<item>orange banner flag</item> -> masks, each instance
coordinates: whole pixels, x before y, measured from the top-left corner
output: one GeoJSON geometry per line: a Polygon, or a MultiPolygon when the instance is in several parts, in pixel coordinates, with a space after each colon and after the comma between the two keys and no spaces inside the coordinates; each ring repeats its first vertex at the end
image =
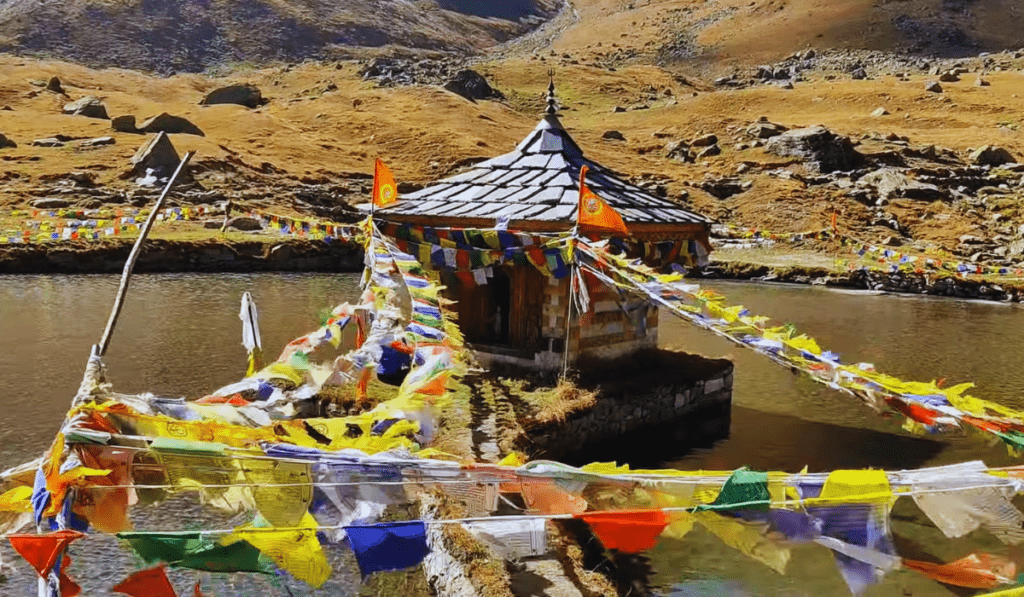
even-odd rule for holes
{"type": "Polygon", "coordinates": [[[596,234],[611,235],[624,237],[630,235],[620,215],[602,199],[595,194],[586,186],[585,179],[586,175],[589,170],[588,166],[583,166],[580,173],[580,187],[578,213],[578,224],[581,232],[585,234],[591,233],[596,234]]]}
{"type": "Polygon", "coordinates": [[[668,525],[668,516],[661,510],[621,510],[613,511],[586,512],[575,516],[586,522],[605,547],[609,549],[616,549],[624,553],[638,553],[656,546],[659,537],[668,525]]]}
{"type": "Polygon", "coordinates": [[[1011,584],[1017,575],[1016,565],[1013,561],[1003,556],[981,553],[975,553],[950,563],[941,565],[927,562],[903,560],[904,567],[920,572],[940,583],[959,587],[979,589],[991,589],[1003,584],[1011,584]]]}
{"type": "Polygon", "coordinates": [[[397,186],[390,170],[379,157],[375,163],[375,168],[373,190],[373,202],[376,207],[383,208],[395,203],[398,201],[398,195],[397,186]]]}
{"type": "Polygon", "coordinates": [[[113,592],[122,593],[134,597],[178,597],[167,576],[163,564],[153,568],[141,570],[134,573],[113,588],[113,592]]]}
{"type": "Polygon", "coordinates": [[[84,534],[73,530],[60,530],[47,535],[12,534],[7,537],[14,548],[41,576],[45,577],[53,568],[60,553],[72,542],[84,536],[84,534]]]}

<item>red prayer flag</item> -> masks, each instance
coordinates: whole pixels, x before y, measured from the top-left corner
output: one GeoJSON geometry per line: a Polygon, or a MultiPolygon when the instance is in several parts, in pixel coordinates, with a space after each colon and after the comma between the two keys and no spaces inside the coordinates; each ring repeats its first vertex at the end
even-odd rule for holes
{"type": "Polygon", "coordinates": [[[602,199],[592,192],[585,183],[585,178],[589,168],[583,165],[580,172],[580,185],[578,215],[578,223],[581,232],[620,236],[624,237],[630,235],[620,215],[602,199]]]}
{"type": "Polygon", "coordinates": [[[1013,582],[1017,575],[1015,562],[1005,557],[982,553],[975,553],[956,561],[942,565],[933,563],[907,560],[903,560],[904,567],[920,572],[940,583],[961,587],[980,589],[990,589],[1002,584],[1013,582]]]}
{"type": "Polygon", "coordinates": [[[606,548],[618,550],[625,553],[638,553],[653,547],[668,524],[668,518],[662,510],[619,510],[621,511],[589,512],[576,516],[588,524],[606,548]]]}
{"type": "Polygon", "coordinates": [[[194,587],[194,596],[192,597],[204,597],[203,593],[201,591],[201,582],[197,581],[194,587]]]}
{"type": "Polygon", "coordinates": [[[14,548],[40,575],[45,577],[53,568],[59,555],[72,542],[84,536],[84,534],[73,530],[60,530],[47,535],[12,534],[7,537],[14,548]]]}
{"type": "Polygon", "coordinates": [[[113,588],[112,591],[125,594],[131,597],[178,597],[167,577],[164,566],[160,565],[154,568],[141,570],[134,573],[113,588]]]}
{"type": "Polygon", "coordinates": [[[71,559],[65,555],[62,561],[61,571],[59,577],[59,593],[61,597],[78,597],[81,593],[81,587],[72,579],[66,573],[66,569],[71,565],[71,559]]]}
{"type": "Polygon", "coordinates": [[[373,190],[373,202],[376,207],[381,208],[386,207],[398,201],[398,195],[397,186],[393,176],[389,168],[378,158],[375,163],[375,168],[373,190]]]}

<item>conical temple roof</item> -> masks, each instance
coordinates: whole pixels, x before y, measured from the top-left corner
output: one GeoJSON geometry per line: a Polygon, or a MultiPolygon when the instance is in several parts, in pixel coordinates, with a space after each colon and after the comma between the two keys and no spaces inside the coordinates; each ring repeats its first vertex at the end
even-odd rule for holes
{"type": "Polygon", "coordinates": [[[438,219],[449,225],[477,225],[507,216],[521,228],[560,228],[559,223],[570,224],[575,220],[578,202],[580,168],[585,165],[590,168],[587,178],[588,186],[619,212],[628,225],[643,229],[662,229],[665,233],[676,227],[692,230],[709,226],[708,219],[667,199],[654,196],[636,186],[615,177],[605,168],[585,158],[582,151],[561,124],[557,116],[549,113],[513,152],[474,165],[467,171],[414,193],[403,195],[399,203],[379,212],[379,217],[404,221],[438,219]],[[533,226],[522,226],[523,223],[537,223],[533,226]],[[466,222],[452,222],[453,218],[466,222]]]}

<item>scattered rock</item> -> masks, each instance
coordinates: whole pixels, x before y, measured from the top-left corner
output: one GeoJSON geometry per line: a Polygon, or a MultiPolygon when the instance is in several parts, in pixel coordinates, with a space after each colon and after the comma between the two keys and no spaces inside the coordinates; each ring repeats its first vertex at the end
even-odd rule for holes
{"type": "Polygon", "coordinates": [[[857,68],[851,72],[851,78],[855,80],[862,80],[867,78],[867,74],[864,68],[857,68]]]}
{"type": "Polygon", "coordinates": [[[986,79],[979,75],[974,82],[974,86],[981,87],[990,86],[990,82],[986,79]]]}
{"type": "Polygon", "coordinates": [[[63,199],[53,198],[46,198],[42,199],[38,199],[31,202],[32,207],[38,209],[62,209],[70,206],[69,201],[63,199]]]}
{"type": "Polygon", "coordinates": [[[115,144],[115,138],[108,136],[103,137],[95,138],[84,141],[80,144],[80,147],[85,148],[96,147],[115,144]]]}
{"type": "Polygon", "coordinates": [[[602,138],[608,140],[612,140],[625,141],[626,139],[623,134],[619,131],[615,130],[610,130],[603,133],[602,138]]]}
{"type": "Polygon", "coordinates": [[[131,160],[131,169],[121,177],[128,178],[133,176],[144,175],[149,171],[155,176],[159,178],[170,176],[181,162],[178,154],[166,133],[160,132],[141,146],[131,160]]]}
{"type": "Polygon", "coordinates": [[[624,107],[620,106],[616,106],[612,109],[612,113],[623,113],[627,111],[624,107]]]}
{"type": "Polygon", "coordinates": [[[925,91],[936,93],[942,93],[943,89],[940,84],[936,81],[928,81],[925,86],[925,91]]]}
{"type": "Polygon", "coordinates": [[[57,138],[53,137],[47,138],[33,140],[31,144],[32,146],[43,147],[60,147],[64,146],[64,142],[57,138]]]}
{"type": "Polygon", "coordinates": [[[109,119],[105,106],[100,99],[92,96],[88,96],[65,105],[62,113],[100,119],[109,119]]]}
{"type": "Polygon", "coordinates": [[[207,94],[200,103],[200,105],[232,104],[245,106],[249,108],[256,108],[265,103],[260,90],[256,85],[247,83],[248,84],[235,84],[219,88],[207,94]]]}
{"type": "Polygon", "coordinates": [[[770,122],[763,116],[759,121],[750,126],[746,131],[748,135],[756,139],[767,139],[781,134],[789,130],[785,126],[770,122]]]}
{"type": "Polygon", "coordinates": [[[111,128],[116,131],[127,133],[142,133],[143,131],[139,130],[136,125],[136,119],[134,115],[123,115],[113,118],[111,121],[111,128]]]}
{"type": "Polygon", "coordinates": [[[778,85],[780,89],[790,90],[794,89],[794,86],[792,81],[788,80],[778,85]]]}
{"type": "Polygon", "coordinates": [[[889,236],[882,241],[882,245],[887,246],[893,247],[897,247],[902,246],[903,243],[901,239],[893,236],[889,236]]]}
{"type": "Polygon", "coordinates": [[[1016,162],[1015,158],[1004,148],[990,145],[986,145],[971,152],[969,156],[969,160],[976,165],[999,166],[1005,164],[1016,162]]]}
{"type": "Polygon", "coordinates": [[[879,117],[886,116],[890,114],[884,107],[880,107],[873,111],[871,115],[871,116],[875,117],[879,117]]]}
{"type": "Polygon", "coordinates": [[[956,82],[960,81],[959,75],[954,71],[948,71],[940,74],[939,77],[939,82],[956,82]]]}
{"type": "Polygon", "coordinates": [[[814,59],[817,55],[815,50],[813,49],[809,49],[804,52],[803,56],[803,60],[809,60],[814,59]]]}
{"type": "Polygon", "coordinates": [[[4,106],[0,107],[0,111],[13,111],[13,109],[11,106],[7,105],[2,105],[4,106]]]}
{"type": "Polygon", "coordinates": [[[743,185],[738,179],[728,178],[722,179],[708,179],[701,182],[699,188],[716,198],[721,199],[726,199],[744,191],[743,185]]]}
{"type": "Polygon", "coordinates": [[[17,144],[6,136],[0,132],[0,150],[6,147],[10,147],[12,148],[17,147],[17,144]]]}
{"type": "Polygon", "coordinates": [[[494,99],[504,99],[503,94],[491,87],[484,77],[475,71],[469,69],[465,69],[460,71],[450,80],[444,85],[444,89],[461,96],[471,101],[494,99]]]}
{"type": "Polygon", "coordinates": [[[228,224],[228,228],[244,231],[258,231],[263,229],[263,226],[259,220],[251,217],[241,216],[243,217],[236,217],[229,220],[228,224]]]}
{"type": "Polygon", "coordinates": [[[765,149],[776,155],[800,158],[806,160],[808,169],[826,174],[838,170],[847,171],[855,169],[863,160],[863,156],[855,150],[849,138],[837,135],[823,126],[816,126],[808,128],[792,130],[768,139],[765,149]]]}
{"type": "Polygon", "coordinates": [[[666,156],[670,159],[675,159],[685,161],[690,161],[690,146],[684,141],[674,141],[666,145],[666,156]]]}
{"type": "Polygon", "coordinates": [[[692,147],[707,147],[712,146],[718,143],[718,137],[713,134],[705,134],[697,137],[690,141],[689,145],[692,147]]]}
{"type": "Polygon", "coordinates": [[[68,174],[66,178],[74,182],[76,186],[90,188],[96,186],[96,176],[94,173],[90,172],[75,171],[68,174]]]}
{"type": "Polygon", "coordinates": [[[720,155],[722,152],[719,146],[716,144],[707,147],[698,152],[696,158],[699,159],[720,155]]]}
{"type": "Polygon", "coordinates": [[[920,182],[910,178],[901,172],[893,168],[884,168],[865,175],[859,180],[859,184],[874,187],[881,199],[904,198],[929,200],[946,198],[946,194],[937,186],[920,182]]]}
{"type": "Polygon", "coordinates": [[[46,89],[53,92],[63,95],[66,95],[65,91],[60,80],[57,76],[52,76],[49,80],[46,85],[46,89]]]}
{"type": "Polygon", "coordinates": [[[205,136],[202,130],[185,118],[171,115],[165,112],[151,118],[145,121],[139,126],[139,130],[146,133],[157,133],[161,132],[169,134],[189,134],[201,136],[205,136]]]}
{"type": "Polygon", "coordinates": [[[958,239],[961,244],[969,245],[972,244],[984,244],[985,241],[983,239],[973,235],[963,235],[958,239]]]}

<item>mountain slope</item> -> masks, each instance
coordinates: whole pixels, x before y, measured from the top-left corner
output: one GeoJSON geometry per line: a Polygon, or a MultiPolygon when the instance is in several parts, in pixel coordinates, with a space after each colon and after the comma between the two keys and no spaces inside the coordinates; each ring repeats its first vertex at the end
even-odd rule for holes
{"type": "Polygon", "coordinates": [[[562,3],[557,0],[509,0],[481,3],[458,0],[361,0],[357,2],[334,2],[326,0],[60,0],[0,0],[0,51],[41,54],[95,66],[115,66],[155,71],[198,71],[219,64],[237,62],[297,61],[309,58],[329,59],[353,48],[391,45],[420,49],[462,52],[474,52],[524,33],[555,14],[562,3]]]}

